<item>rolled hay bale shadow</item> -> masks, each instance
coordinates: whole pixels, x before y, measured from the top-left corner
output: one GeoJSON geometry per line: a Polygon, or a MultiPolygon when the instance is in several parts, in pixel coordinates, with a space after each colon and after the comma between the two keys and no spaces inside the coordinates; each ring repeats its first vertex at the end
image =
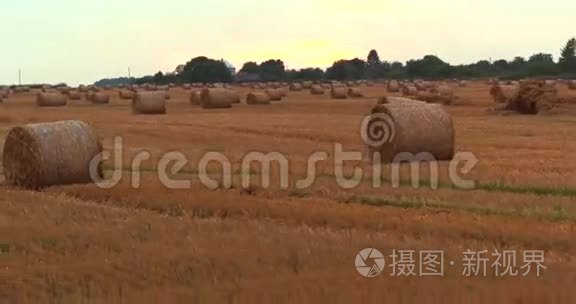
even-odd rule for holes
{"type": "Polygon", "coordinates": [[[323,95],[325,92],[324,88],[320,85],[313,85],[310,89],[310,94],[313,95],[323,95]]]}
{"type": "Polygon", "coordinates": [[[451,116],[444,110],[443,106],[410,99],[388,97],[386,103],[376,105],[372,110],[372,114],[363,134],[363,138],[368,145],[371,158],[376,152],[380,153],[380,159],[384,164],[402,160],[397,158],[404,155],[415,156],[422,152],[436,161],[451,160],[455,155],[455,132],[451,116]]]}
{"type": "Polygon", "coordinates": [[[348,91],[347,87],[332,87],[331,92],[331,98],[334,99],[347,99],[348,97],[348,91]]]}
{"type": "Polygon", "coordinates": [[[278,89],[266,89],[265,92],[267,94],[270,96],[270,100],[273,101],[281,101],[282,99],[282,92],[278,89]]]}
{"type": "Polygon", "coordinates": [[[135,93],[134,97],[132,101],[132,112],[135,114],[166,114],[166,94],[162,91],[144,91],[135,93]]]}
{"type": "MultiPolygon", "coordinates": [[[[3,162],[4,174],[7,184],[21,188],[36,190],[55,185],[82,184],[93,182],[90,172],[90,163],[102,150],[102,146],[94,130],[84,122],[76,120],[24,125],[16,127],[10,130],[5,141],[3,152],[3,162]]],[[[98,163],[94,173],[97,178],[103,178],[102,169],[98,163]]]]}
{"type": "Polygon", "coordinates": [[[67,102],[67,97],[64,95],[60,93],[47,93],[41,92],[37,94],[36,98],[36,102],[37,106],[42,107],[53,107],[66,106],[67,102]]]}
{"type": "Polygon", "coordinates": [[[348,87],[347,95],[352,98],[360,98],[364,97],[364,96],[363,92],[359,89],[354,87],[350,87],[349,89],[348,87]]]}
{"type": "Polygon", "coordinates": [[[93,104],[109,104],[110,100],[110,96],[104,93],[96,92],[97,93],[93,93],[90,100],[93,104]]]}
{"type": "Polygon", "coordinates": [[[246,100],[246,104],[251,105],[267,105],[271,103],[271,97],[268,93],[264,92],[252,92],[247,95],[246,100]]]}
{"type": "Polygon", "coordinates": [[[234,91],[228,89],[220,88],[205,88],[201,92],[200,104],[202,108],[207,109],[231,108],[233,103],[238,103],[240,98],[234,91]]]}

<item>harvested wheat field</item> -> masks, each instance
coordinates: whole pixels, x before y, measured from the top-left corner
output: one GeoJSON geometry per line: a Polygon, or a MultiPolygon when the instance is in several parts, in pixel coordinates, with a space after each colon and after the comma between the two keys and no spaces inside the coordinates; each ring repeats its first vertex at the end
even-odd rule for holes
{"type": "MultiPolygon", "coordinates": [[[[465,86],[451,84],[457,103],[440,105],[451,117],[454,131],[447,140],[456,153],[470,152],[479,160],[475,167],[461,177],[476,183],[471,189],[457,188],[449,177],[449,161],[439,162],[437,189],[431,189],[429,163],[421,163],[420,187],[412,187],[409,164],[401,164],[399,185],[392,184],[393,164],[382,164],[381,185],[373,185],[374,171],[360,132],[363,120],[381,96],[402,96],[397,83],[391,91],[385,82],[358,86],[365,98],[333,99],[330,94],[314,95],[299,85],[284,84],[288,96],[263,107],[244,104],[250,87],[232,86],[243,102],[204,108],[190,102],[190,90],[178,87],[170,88],[163,115],[133,115],[132,102],[113,88],[99,90],[110,102],[102,105],[80,99],[58,107],[38,107],[34,90],[12,95],[0,105],[0,152],[12,127],[58,121],[81,120],[92,128],[111,157],[103,162],[104,175],[121,179],[115,187],[102,188],[94,184],[55,186],[36,191],[14,188],[0,176],[0,303],[383,303],[573,303],[576,296],[573,286],[576,281],[576,113],[570,111],[575,104],[561,103],[567,110],[541,115],[495,115],[489,110],[497,106],[485,81],[467,81],[465,86]],[[287,158],[288,186],[281,187],[281,167],[273,163],[269,188],[260,181],[265,166],[257,165],[242,171],[242,161],[249,152],[280,152],[287,158]],[[364,248],[376,248],[384,254],[386,263],[380,276],[369,278],[361,275],[355,265],[357,254],[364,248]],[[180,182],[177,190],[166,187],[157,173],[162,155],[177,151],[186,155],[187,164],[181,168],[168,163],[169,177],[180,182]],[[422,251],[443,251],[443,276],[422,276],[419,261],[422,251]],[[198,165],[207,152],[225,156],[231,164],[227,175],[215,161],[208,164],[207,175],[214,180],[210,188],[200,181],[198,165]],[[486,274],[465,276],[465,251],[487,251],[486,274]],[[516,264],[502,277],[496,276],[494,251],[511,250],[517,254],[516,264]],[[316,178],[310,186],[300,189],[296,182],[307,178],[309,158],[313,152],[325,152],[328,160],[316,162],[316,178]],[[414,250],[413,272],[392,263],[393,250],[414,250]],[[526,270],[524,253],[539,251],[545,255],[539,277],[535,264],[526,270]],[[337,145],[345,152],[362,152],[363,158],[334,165],[337,145]],[[148,158],[142,156],[140,170],[133,170],[132,162],[140,152],[150,153],[148,158]],[[122,154],[114,156],[114,137],[122,137],[122,154]],[[349,182],[336,181],[341,171],[349,182]],[[363,176],[355,175],[354,168],[362,168],[363,176]],[[242,186],[243,177],[250,185],[242,186]]],[[[559,95],[576,97],[576,91],[559,85],[559,95]]],[[[420,131],[403,122],[402,135],[420,131]]],[[[64,153],[75,145],[57,147],[64,153]]],[[[435,133],[423,125],[422,132],[435,133]]]]}

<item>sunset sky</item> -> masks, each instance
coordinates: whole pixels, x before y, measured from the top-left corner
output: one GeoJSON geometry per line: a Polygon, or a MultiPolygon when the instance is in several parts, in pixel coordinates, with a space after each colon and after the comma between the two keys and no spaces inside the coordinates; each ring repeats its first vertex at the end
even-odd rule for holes
{"type": "Polygon", "coordinates": [[[23,83],[48,83],[65,82],[69,84],[90,83],[102,78],[126,76],[129,66],[134,76],[173,71],[176,66],[200,55],[218,59],[225,58],[239,69],[244,62],[281,58],[289,69],[311,66],[325,68],[338,59],[360,57],[364,59],[371,48],[378,50],[381,58],[390,61],[403,61],[432,53],[453,64],[470,63],[483,59],[511,59],[515,56],[527,57],[536,52],[552,53],[556,60],[563,44],[571,37],[576,36],[576,0],[551,0],[547,1],[493,0],[478,1],[466,0],[289,0],[213,0],[209,1],[175,0],[154,1],[150,0],[1,0],[0,5],[2,16],[1,36],[0,84],[12,84],[18,82],[18,69],[22,68],[23,83]]]}

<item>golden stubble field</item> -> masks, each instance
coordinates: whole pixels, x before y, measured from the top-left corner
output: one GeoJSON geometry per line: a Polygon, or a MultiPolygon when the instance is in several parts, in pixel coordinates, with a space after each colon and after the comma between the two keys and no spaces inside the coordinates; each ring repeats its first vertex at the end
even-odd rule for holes
{"type": "MultiPolygon", "coordinates": [[[[473,152],[480,161],[468,177],[478,182],[475,191],[453,188],[446,176],[447,164],[442,164],[439,190],[424,185],[416,190],[406,182],[396,189],[386,182],[374,189],[367,161],[345,163],[344,171],[351,173],[355,165],[365,169],[365,175],[356,188],[344,190],[335,181],[334,164],[327,161],[318,165],[318,178],[310,189],[295,189],[294,180],[305,177],[308,155],[322,150],[332,156],[335,143],[341,143],[346,151],[365,151],[359,132],[362,119],[385,90],[384,86],[363,87],[366,99],[330,100],[328,95],[312,96],[307,92],[290,92],[286,99],[268,106],[236,105],[228,110],[205,110],[189,105],[187,91],[172,88],[167,115],[132,115],[128,101],[119,100],[115,89],[108,92],[114,97],[110,105],[92,105],[84,101],[72,101],[64,108],[36,108],[33,93],[13,96],[0,105],[0,145],[12,125],[80,118],[95,127],[107,150],[111,150],[115,135],[124,139],[123,182],[108,190],[89,185],[54,187],[41,192],[20,191],[0,184],[0,243],[5,246],[0,258],[0,303],[195,303],[216,302],[239,303],[271,302],[334,303],[375,302],[400,303],[570,303],[576,298],[576,161],[576,117],[559,115],[527,116],[486,114],[493,105],[487,85],[472,82],[469,87],[455,89],[461,101],[447,108],[455,120],[457,150],[473,152]],[[388,255],[394,250],[443,250],[447,261],[455,261],[455,266],[446,265],[444,277],[391,277],[389,268],[377,278],[360,277],[353,262],[358,251],[372,246],[388,255]],[[487,277],[462,277],[464,250],[544,250],[546,270],[539,276],[495,277],[489,264],[487,277]],[[255,174],[252,187],[243,190],[238,182],[240,159],[248,152],[282,152],[290,161],[290,189],[281,189],[276,178],[269,188],[258,187],[255,174]],[[205,152],[221,152],[232,161],[235,186],[231,189],[208,190],[198,182],[196,164],[205,152]],[[155,173],[157,158],[168,151],[179,151],[187,155],[190,165],[173,177],[192,180],[192,189],[173,190],[163,187],[155,173]],[[152,159],[144,162],[140,189],[131,189],[131,157],[144,149],[152,154],[152,159]]],[[[220,170],[216,165],[209,172],[218,179],[220,170]]],[[[111,159],[105,164],[109,172],[113,167],[111,159]]],[[[576,94],[561,87],[561,94],[576,94]]],[[[249,90],[237,88],[244,94],[249,90]]]]}

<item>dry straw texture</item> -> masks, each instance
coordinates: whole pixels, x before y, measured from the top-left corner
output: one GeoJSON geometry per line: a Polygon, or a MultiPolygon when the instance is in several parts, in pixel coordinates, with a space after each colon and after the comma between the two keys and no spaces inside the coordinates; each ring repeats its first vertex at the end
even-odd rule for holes
{"type": "Polygon", "coordinates": [[[233,103],[237,103],[239,100],[239,96],[234,91],[227,89],[221,88],[217,88],[211,89],[207,88],[202,90],[201,95],[200,103],[203,108],[207,109],[226,108],[230,108],[233,103]]]}
{"type": "MultiPolygon", "coordinates": [[[[102,151],[102,146],[94,130],[88,125],[81,121],[61,121],[59,122],[33,124],[16,127],[10,130],[5,142],[3,156],[3,163],[4,173],[7,183],[13,186],[37,190],[54,185],[78,184],[92,182],[90,171],[90,161],[102,151]]],[[[97,167],[97,174],[102,177],[101,167],[97,167]]]]}
{"type": "Polygon", "coordinates": [[[50,107],[65,106],[67,103],[67,98],[65,95],[58,93],[47,93],[41,92],[43,93],[38,93],[36,98],[36,102],[39,107],[50,107]]]}
{"type": "MultiPolygon", "coordinates": [[[[452,119],[450,115],[445,111],[441,105],[428,104],[418,101],[388,97],[388,103],[375,106],[372,111],[374,113],[382,113],[389,117],[393,126],[387,126],[388,130],[392,130],[391,135],[381,146],[375,147],[370,147],[371,153],[380,152],[382,162],[389,163],[402,153],[411,153],[415,155],[419,153],[428,153],[433,156],[435,160],[451,160],[455,152],[455,133],[452,119]]],[[[373,135],[366,134],[369,138],[373,138],[373,135]]],[[[378,123],[378,120],[373,120],[372,123],[378,123]]]]}
{"type": "Polygon", "coordinates": [[[153,92],[140,92],[136,93],[132,102],[132,109],[133,113],[138,114],[166,114],[166,102],[165,93],[162,91],[155,91],[153,92]]]}
{"type": "Polygon", "coordinates": [[[331,98],[336,99],[347,99],[348,95],[347,97],[348,89],[345,87],[333,87],[331,90],[331,98]]]}
{"type": "Polygon", "coordinates": [[[246,100],[246,104],[253,105],[261,105],[270,104],[271,100],[271,98],[269,94],[265,92],[252,92],[247,95],[246,100]]]}
{"type": "Polygon", "coordinates": [[[348,88],[348,92],[347,93],[349,97],[358,98],[364,97],[364,95],[362,91],[360,89],[351,87],[352,88],[348,88]]]}
{"type": "Polygon", "coordinates": [[[325,92],[324,88],[322,86],[318,85],[313,85],[310,89],[310,93],[313,95],[323,95],[325,92]]]}

